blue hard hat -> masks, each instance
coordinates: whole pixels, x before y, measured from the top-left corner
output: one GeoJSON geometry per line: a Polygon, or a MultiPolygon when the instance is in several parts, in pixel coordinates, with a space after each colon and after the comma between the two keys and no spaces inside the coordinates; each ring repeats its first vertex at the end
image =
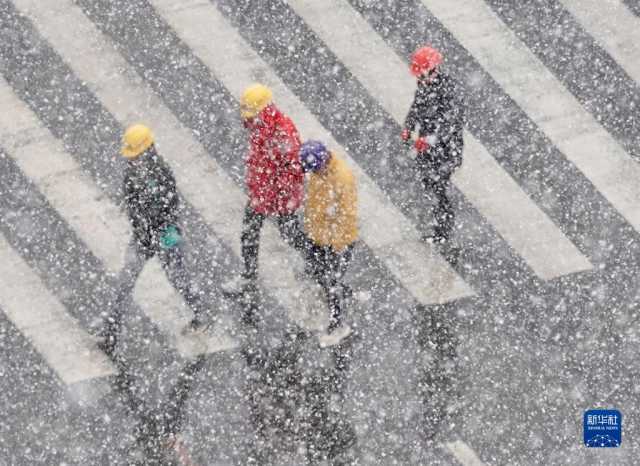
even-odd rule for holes
{"type": "Polygon", "coordinates": [[[330,157],[329,152],[326,147],[322,142],[314,140],[309,140],[301,145],[299,153],[301,164],[304,172],[317,171],[323,168],[326,164],[330,157]]]}

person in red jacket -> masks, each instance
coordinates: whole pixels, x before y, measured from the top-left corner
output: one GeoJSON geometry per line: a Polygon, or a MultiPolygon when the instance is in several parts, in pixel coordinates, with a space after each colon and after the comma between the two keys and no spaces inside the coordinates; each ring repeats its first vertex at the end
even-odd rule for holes
{"type": "Polygon", "coordinates": [[[241,240],[241,252],[244,264],[243,274],[222,285],[223,291],[227,293],[239,293],[256,282],[257,276],[260,232],[266,217],[274,217],[284,240],[298,250],[303,250],[307,242],[296,212],[301,205],[304,194],[304,176],[298,154],[301,142],[295,124],[272,103],[272,90],[261,84],[253,84],[246,89],[241,98],[241,115],[245,127],[249,134],[249,152],[246,162],[246,184],[249,200],[245,210],[241,240]]]}

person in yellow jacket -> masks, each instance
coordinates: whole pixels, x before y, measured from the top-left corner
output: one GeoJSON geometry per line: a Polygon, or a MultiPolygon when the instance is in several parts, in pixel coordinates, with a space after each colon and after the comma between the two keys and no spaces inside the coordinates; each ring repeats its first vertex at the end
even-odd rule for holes
{"type": "Polygon", "coordinates": [[[352,257],[354,244],[358,237],[357,216],[357,192],[355,179],[350,169],[344,161],[328,150],[322,142],[311,140],[301,145],[300,158],[303,171],[310,174],[307,187],[304,211],[304,229],[310,241],[308,257],[309,271],[319,283],[325,292],[330,313],[330,321],[327,333],[331,334],[342,326],[341,298],[348,294],[348,287],[342,283],[342,278],[352,257]]]}

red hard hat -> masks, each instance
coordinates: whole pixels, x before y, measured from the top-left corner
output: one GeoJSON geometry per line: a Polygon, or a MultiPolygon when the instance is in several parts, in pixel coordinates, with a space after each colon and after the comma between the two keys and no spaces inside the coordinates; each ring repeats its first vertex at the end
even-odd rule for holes
{"type": "Polygon", "coordinates": [[[410,70],[413,75],[417,77],[427,72],[430,72],[443,62],[442,54],[436,49],[430,46],[424,46],[417,49],[412,56],[410,70]]]}

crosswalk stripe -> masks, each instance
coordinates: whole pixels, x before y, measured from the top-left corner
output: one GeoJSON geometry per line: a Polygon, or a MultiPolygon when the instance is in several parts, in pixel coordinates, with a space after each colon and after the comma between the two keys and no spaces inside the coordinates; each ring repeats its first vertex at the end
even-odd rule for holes
{"type": "MultiPolygon", "coordinates": [[[[196,208],[224,241],[233,246],[238,255],[240,250],[240,229],[243,209],[247,198],[230,178],[207,153],[205,149],[176,119],[147,87],[119,74],[102,72],[102,70],[121,70],[129,67],[109,42],[71,1],[45,0],[49,7],[45,8],[42,1],[26,0],[16,0],[16,5],[27,15],[33,18],[39,30],[108,109],[121,122],[146,121],[154,130],[160,152],[172,167],[180,190],[188,201],[196,208]],[[64,27],[68,24],[74,24],[74,28],[64,27]]],[[[263,280],[267,287],[289,312],[291,318],[302,326],[306,325],[306,316],[299,313],[304,307],[300,299],[304,285],[296,281],[294,270],[302,270],[302,259],[282,242],[274,226],[268,223],[262,233],[261,252],[270,258],[261,262],[263,280]]],[[[316,308],[322,308],[322,304],[318,302],[312,305],[316,308]]]]}
{"type": "Polygon", "coordinates": [[[232,93],[238,97],[244,88],[252,82],[252,77],[259,75],[261,80],[269,84],[275,92],[277,102],[295,121],[304,138],[320,138],[344,156],[353,168],[359,185],[360,224],[362,237],[404,286],[423,304],[439,303],[463,297],[473,293],[434,249],[426,248],[419,240],[419,234],[407,218],[388,202],[384,195],[374,183],[348,155],[275,74],[245,42],[212,5],[193,2],[190,6],[182,3],[177,7],[173,0],[152,0],[151,2],[177,32],[232,93]]]}
{"type": "Polygon", "coordinates": [[[621,0],[559,0],[565,7],[605,49],[624,69],[639,85],[640,83],[640,28],[640,18],[634,15],[621,0]]]}
{"type": "Polygon", "coordinates": [[[65,384],[69,385],[96,378],[113,375],[117,371],[105,355],[95,347],[95,343],[91,336],[85,332],[76,320],[67,313],[63,305],[48,290],[40,279],[11,247],[4,235],[0,233],[0,305],[11,321],[32,343],[65,384]]]}
{"type": "MultiPolygon", "coordinates": [[[[515,34],[518,38],[541,62],[592,116],[620,145],[634,160],[640,161],[640,134],[636,108],[640,107],[640,87],[623,68],[603,47],[558,0],[542,0],[517,4],[500,0],[483,0],[501,22],[515,34]]],[[[518,83],[518,73],[513,73],[512,79],[518,83]]]]}
{"type": "Polygon", "coordinates": [[[640,211],[636,208],[640,197],[640,186],[636,181],[640,176],[640,167],[576,100],[550,72],[495,15],[482,0],[469,0],[461,10],[446,0],[422,0],[425,5],[457,38],[545,133],[570,161],[574,163],[619,212],[631,223],[636,230],[640,230],[640,211]],[[497,54],[492,51],[498,49],[504,52],[497,54]]]}
{"type": "MultiPolygon", "coordinates": [[[[13,143],[5,146],[10,156],[14,157],[25,174],[30,177],[52,205],[74,229],[82,240],[109,266],[112,273],[118,273],[122,267],[124,252],[130,236],[128,221],[119,209],[99,192],[70,155],[65,152],[60,141],[53,137],[26,105],[13,92],[4,79],[0,78],[0,103],[13,110],[0,115],[0,134],[5,142],[13,143]]],[[[172,287],[160,267],[147,267],[137,284],[136,293],[142,292],[146,299],[135,301],[154,322],[158,324],[174,341],[183,356],[193,356],[204,350],[198,341],[183,336],[180,331],[188,322],[187,312],[175,312],[185,307],[183,300],[172,287]],[[159,313],[158,309],[169,309],[169,312],[159,313]]],[[[224,349],[229,345],[221,345],[216,340],[211,347],[224,349]]]]}
{"type": "MultiPolygon", "coordinates": [[[[454,177],[454,182],[467,197],[541,278],[550,279],[566,274],[591,268],[589,262],[522,190],[488,153],[481,143],[469,133],[465,132],[466,146],[464,164],[454,177]]],[[[333,0],[321,4],[299,0],[293,0],[288,3],[305,20],[340,59],[397,120],[402,125],[415,89],[415,81],[407,71],[407,67],[358,14],[345,1],[333,0]],[[366,69],[362,64],[362,56],[371,56],[377,59],[367,62],[366,69]]]]}
{"type": "Polygon", "coordinates": [[[122,269],[124,253],[129,233],[129,224],[118,208],[103,196],[78,165],[64,150],[59,140],[55,139],[30,110],[13,92],[7,82],[0,76],[0,105],[12,111],[0,112],[0,136],[9,155],[15,159],[22,170],[38,187],[52,205],[67,221],[94,253],[113,274],[122,269]]]}

